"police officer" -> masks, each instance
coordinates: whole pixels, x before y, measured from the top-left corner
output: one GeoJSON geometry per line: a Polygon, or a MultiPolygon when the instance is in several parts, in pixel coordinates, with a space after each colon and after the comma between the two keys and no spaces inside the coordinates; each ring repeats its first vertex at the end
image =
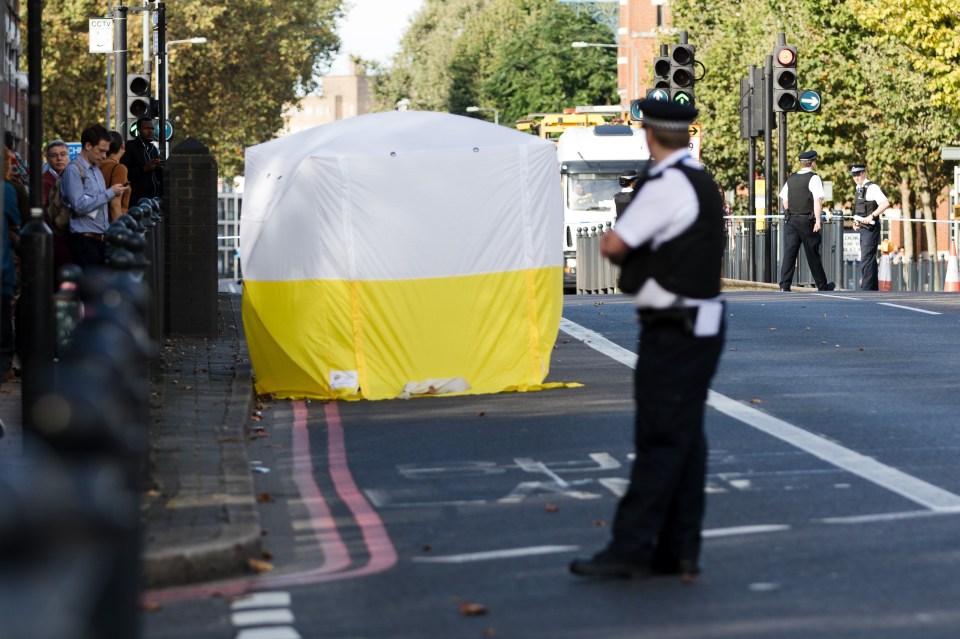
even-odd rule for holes
{"type": "Polygon", "coordinates": [[[574,574],[599,577],[632,577],[658,573],[691,576],[699,572],[707,446],[703,428],[704,408],[709,384],[718,364],[724,338],[723,307],[720,291],[723,234],[722,203],[718,187],[710,175],[689,154],[689,126],[698,113],[692,106],[644,99],[640,103],[647,144],[654,163],[615,228],[601,237],[600,252],[622,268],[621,289],[635,295],[641,327],[635,379],[635,457],[628,488],[617,506],[608,547],[589,558],[575,559],[569,566],[574,574]]]}
{"type": "Polygon", "coordinates": [[[869,181],[865,176],[865,164],[854,164],[849,168],[857,188],[853,205],[854,229],[859,230],[861,257],[861,279],[858,290],[878,290],[878,276],[877,253],[881,235],[880,216],[891,204],[878,185],[869,181]]]}
{"type": "Polygon", "coordinates": [[[779,194],[785,210],[785,248],[780,277],[780,291],[789,293],[795,271],[799,248],[802,242],[809,266],[818,290],[831,291],[835,289],[835,283],[827,280],[822,263],[820,248],[822,240],[821,229],[821,217],[824,192],[822,180],[814,170],[818,154],[812,150],[801,153],[798,157],[802,169],[788,178],[779,194]]]}
{"type": "Polygon", "coordinates": [[[638,174],[634,169],[623,173],[619,176],[618,182],[622,190],[614,195],[614,200],[617,219],[621,216],[633,198],[634,194],[634,184],[638,178],[638,174]]]}

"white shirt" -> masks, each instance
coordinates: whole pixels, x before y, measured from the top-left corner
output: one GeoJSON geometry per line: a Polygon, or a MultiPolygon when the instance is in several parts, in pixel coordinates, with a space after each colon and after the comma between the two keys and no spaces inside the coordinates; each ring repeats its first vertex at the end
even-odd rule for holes
{"type": "Polygon", "coordinates": [[[877,202],[879,206],[888,201],[888,199],[882,191],[879,186],[869,181],[864,198],[865,200],[877,202]]]}
{"type": "MultiPolygon", "coordinates": [[[[650,172],[650,178],[637,193],[616,223],[613,231],[632,249],[648,243],[654,251],[665,243],[679,236],[695,222],[700,212],[700,206],[693,186],[682,172],[673,165],[680,163],[693,168],[702,169],[702,165],[691,158],[687,148],[676,151],[653,166],[650,172]]],[[[701,307],[694,333],[701,336],[715,335],[719,330],[722,313],[722,305],[719,297],[709,300],[684,299],[665,289],[653,278],[649,278],[635,296],[635,303],[639,308],[662,309],[676,305],[701,307]]]]}

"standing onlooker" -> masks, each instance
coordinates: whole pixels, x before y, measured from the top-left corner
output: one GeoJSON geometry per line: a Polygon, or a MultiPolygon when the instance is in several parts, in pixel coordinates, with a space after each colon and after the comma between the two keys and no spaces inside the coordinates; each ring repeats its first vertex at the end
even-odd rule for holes
{"type": "Polygon", "coordinates": [[[16,192],[12,183],[12,169],[16,159],[10,151],[7,155],[5,171],[3,210],[2,243],[2,284],[0,288],[0,382],[4,381],[11,370],[16,349],[15,347],[13,317],[13,303],[17,285],[17,275],[14,254],[21,222],[16,192]]]}
{"type": "Polygon", "coordinates": [[[66,144],[63,140],[57,139],[50,142],[47,146],[45,152],[45,156],[47,160],[42,176],[42,205],[45,210],[48,204],[50,191],[69,163],[69,150],[66,144]]]}
{"type": "Polygon", "coordinates": [[[21,185],[25,188],[29,188],[29,172],[26,162],[15,148],[16,142],[14,136],[10,131],[5,131],[5,145],[14,155],[14,162],[11,169],[12,175],[11,181],[16,185],[21,185]]]}
{"type": "MultiPolygon", "coordinates": [[[[107,156],[98,166],[104,178],[107,187],[111,187],[116,184],[128,185],[128,168],[119,162],[124,155],[125,147],[123,138],[117,131],[111,131],[109,135],[111,140],[107,156]]],[[[122,215],[126,213],[129,207],[130,191],[128,190],[119,197],[112,199],[109,204],[109,222],[114,222],[122,215]]]]}
{"type": "Polygon", "coordinates": [[[85,128],[81,135],[82,151],[65,169],[61,183],[61,194],[65,203],[72,210],[68,243],[76,264],[83,268],[101,265],[105,262],[105,232],[108,225],[108,202],[129,190],[129,186],[115,185],[107,189],[102,174],[96,167],[103,161],[110,147],[110,134],[103,125],[95,124],[85,128]]]}
{"type": "Polygon", "coordinates": [[[851,174],[857,187],[853,207],[854,229],[859,231],[861,259],[861,278],[858,290],[870,290],[875,291],[879,289],[877,257],[877,252],[881,236],[880,216],[891,204],[878,185],[869,181],[865,176],[865,164],[855,164],[850,167],[851,174]]]}
{"type": "Polygon", "coordinates": [[[621,289],[634,294],[642,326],[635,374],[635,455],[628,488],[618,504],[608,547],[591,558],[574,560],[569,567],[574,574],[602,577],[633,577],[654,573],[677,574],[687,578],[697,575],[705,501],[707,446],[703,425],[708,386],[717,368],[724,338],[723,304],[720,289],[723,242],[722,202],[716,182],[689,154],[689,126],[698,113],[692,106],[644,99],[640,102],[647,145],[655,164],[613,230],[601,236],[600,253],[622,268],[621,289]]]}
{"type": "Polygon", "coordinates": [[[795,272],[799,249],[802,242],[809,266],[818,290],[831,291],[835,289],[835,282],[828,281],[823,267],[820,249],[822,240],[821,229],[821,217],[824,192],[822,180],[814,171],[818,153],[812,150],[799,154],[801,169],[788,178],[779,194],[786,212],[784,228],[785,245],[779,285],[782,292],[789,292],[795,272]]]}
{"type": "MultiPolygon", "coordinates": [[[[56,139],[48,144],[45,151],[47,162],[42,174],[42,205],[45,212],[49,203],[49,194],[69,163],[69,150],[64,140],[56,139]]],[[[54,267],[55,274],[64,265],[73,263],[73,258],[65,235],[55,233],[53,237],[54,267]]],[[[46,216],[46,221],[49,226],[53,227],[52,221],[46,216]]]]}
{"type": "Polygon", "coordinates": [[[140,199],[158,197],[162,195],[162,173],[163,161],[159,156],[159,149],[152,143],[155,139],[155,123],[149,116],[143,116],[137,120],[137,138],[126,143],[126,151],[121,162],[127,167],[131,189],[131,195],[129,201],[135,205],[139,203],[140,199]]]}

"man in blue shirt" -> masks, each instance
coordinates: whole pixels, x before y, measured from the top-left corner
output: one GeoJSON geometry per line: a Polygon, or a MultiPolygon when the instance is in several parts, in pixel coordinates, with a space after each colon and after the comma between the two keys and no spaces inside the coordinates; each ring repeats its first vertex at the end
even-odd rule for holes
{"type": "Polygon", "coordinates": [[[107,189],[102,174],[97,167],[105,158],[110,146],[110,135],[106,128],[96,123],[86,128],[81,135],[82,151],[66,168],[61,179],[61,194],[64,201],[71,210],[68,243],[76,264],[83,268],[102,265],[105,261],[105,233],[109,224],[108,202],[128,190],[130,186],[117,184],[107,189]]]}

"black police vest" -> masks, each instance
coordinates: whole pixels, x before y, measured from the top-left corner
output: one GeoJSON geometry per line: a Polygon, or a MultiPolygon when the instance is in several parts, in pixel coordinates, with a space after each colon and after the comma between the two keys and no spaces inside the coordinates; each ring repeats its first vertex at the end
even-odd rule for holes
{"type": "Polygon", "coordinates": [[[790,217],[812,217],[814,209],[814,199],[812,194],[809,189],[809,184],[813,177],[817,175],[814,171],[802,173],[795,173],[788,178],[786,183],[787,187],[787,198],[789,206],[786,212],[790,217]]]}
{"type": "Polygon", "coordinates": [[[855,201],[853,205],[853,213],[862,217],[868,216],[879,208],[879,204],[874,201],[870,201],[866,200],[867,189],[872,183],[867,180],[865,180],[860,190],[859,195],[855,195],[855,201]]]}
{"type": "Polygon", "coordinates": [[[680,296],[697,299],[710,299],[720,295],[723,251],[724,247],[723,202],[718,187],[708,172],[679,164],[673,166],[682,172],[694,188],[699,204],[699,212],[695,222],[679,236],[663,244],[654,251],[647,245],[632,249],[621,266],[620,289],[628,294],[636,293],[651,276],[666,290],[680,296]]]}

